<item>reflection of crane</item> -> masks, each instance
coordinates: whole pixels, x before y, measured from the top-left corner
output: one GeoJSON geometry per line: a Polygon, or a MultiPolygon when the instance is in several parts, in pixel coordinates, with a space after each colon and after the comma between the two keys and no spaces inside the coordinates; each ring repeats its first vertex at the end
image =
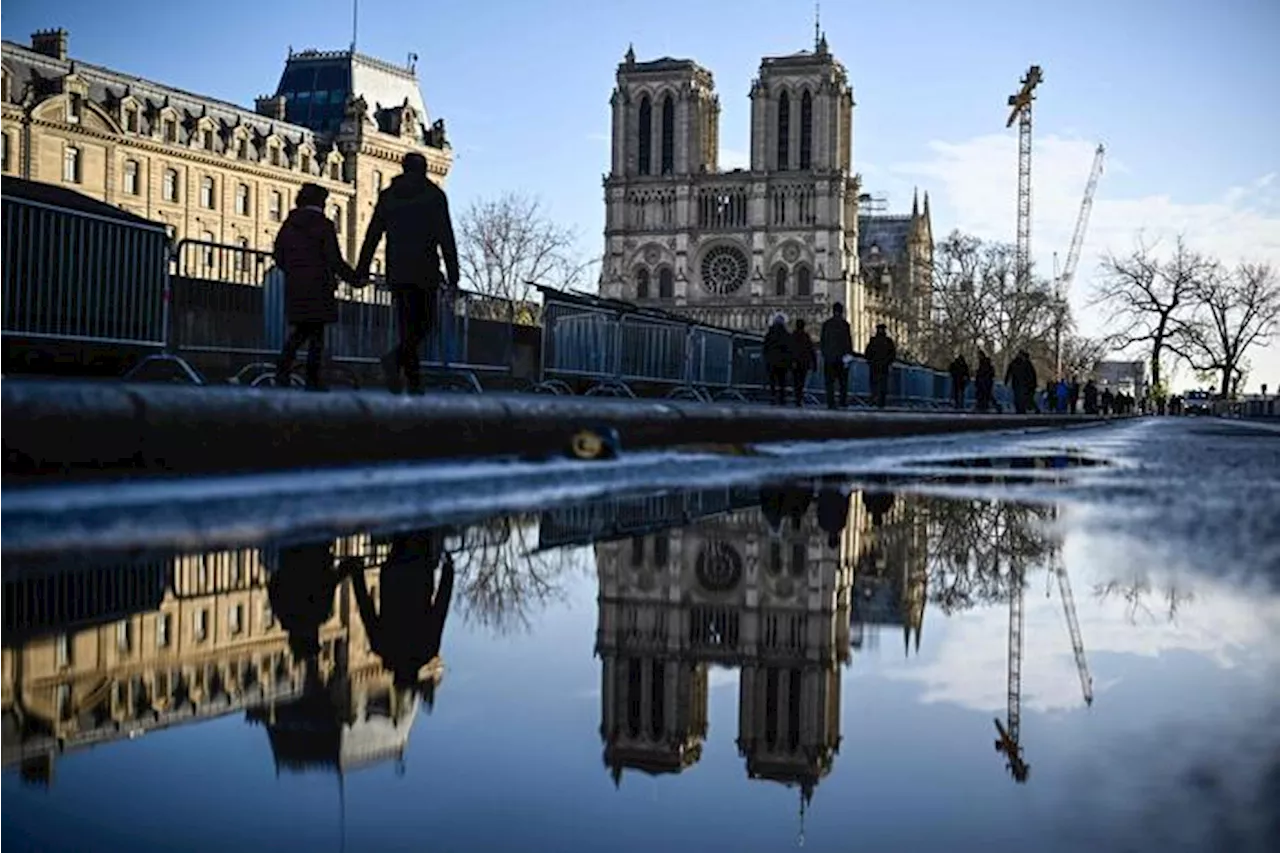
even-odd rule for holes
{"type": "Polygon", "coordinates": [[[1067,292],[1075,273],[1088,223],[1097,184],[1102,172],[1106,146],[1098,144],[1066,260],[1066,264],[1060,275],[1055,273],[1055,299],[1059,314],[1055,329],[1056,368],[1058,376],[1062,376],[1062,330],[1065,314],[1067,292]]]}
{"type": "Polygon", "coordinates": [[[1093,698],[1092,681],[1089,672],[1075,608],[1074,600],[1066,567],[1060,559],[1055,559],[1054,572],[1057,576],[1060,594],[1071,640],[1075,662],[1081,683],[1082,695],[1087,705],[1091,706],[1093,698]]]}

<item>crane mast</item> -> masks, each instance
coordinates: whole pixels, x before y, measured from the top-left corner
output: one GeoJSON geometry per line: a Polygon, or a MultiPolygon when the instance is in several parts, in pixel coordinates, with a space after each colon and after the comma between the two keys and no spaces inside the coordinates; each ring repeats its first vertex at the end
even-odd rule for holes
{"type": "Polygon", "coordinates": [[[1031,175],[1032,131],[1032,105],[1035,89],[1043,80],[1041,66],[1033,65],[1022,80],[1019,92],[1008,97],[1008,106],[1012,108],[1006,126],[1011,127],[1017,120],[1019,135],[1016,264],[1015,270],[1019,286],[1026,287],[1030,266],[1031,175]]]}
{"type": "Polygon", "coordinates": [[[1064,268],[1060,275],[1055,272],[1055,299],[1058,310],[1057,322],[1055,326],[1055,340],[1056,368],[1058,375],[1062,376],[1062,338],[1066,309],[1066,296],[1077,266],[1098,182],[1103,170],[1105,146],[1099,143],[1096,151],[1064,268]]]}

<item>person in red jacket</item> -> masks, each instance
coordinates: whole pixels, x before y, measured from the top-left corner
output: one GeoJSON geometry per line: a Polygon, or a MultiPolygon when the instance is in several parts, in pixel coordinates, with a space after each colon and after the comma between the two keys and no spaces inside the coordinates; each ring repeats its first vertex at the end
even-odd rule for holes
{"type": "Polygon", "coordinates": [[[303,344],[307,343],[306,386],[309,390],[325,390],[321,375],[325,326],[338,320],[338,306],[334,291],[339,277],[355,285],[359,281],[356,272],[342,257],[334,224],[325,215],[324,208],[329,191],[319,185],[307,183],[298,190],[295,207],[281,227],[275,242],[273,254],[276,264],[285,274],[285,317],[292,327],[277,364],[277,385],[287,386],[297,353],[303,344]]]}

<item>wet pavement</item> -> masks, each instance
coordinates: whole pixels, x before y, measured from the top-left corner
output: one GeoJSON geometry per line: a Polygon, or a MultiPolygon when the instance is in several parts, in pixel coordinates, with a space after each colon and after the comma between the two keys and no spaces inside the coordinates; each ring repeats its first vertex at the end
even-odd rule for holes
{"type": "Polygon", "coordinates": [[[4,491],[3,832],[15,850],[673,849],[1060,850],[1277,850],[1280,839],[1280,430],[1223,420],[1164,419],[1064,430],[626,455],[613,463],[478,463],[4,491]]]}

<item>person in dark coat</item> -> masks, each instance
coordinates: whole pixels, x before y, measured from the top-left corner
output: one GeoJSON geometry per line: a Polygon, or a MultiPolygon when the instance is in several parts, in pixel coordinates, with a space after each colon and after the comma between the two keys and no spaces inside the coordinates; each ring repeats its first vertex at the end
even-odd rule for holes
{"type": "Polygon", "coordinates": [[[1067,407],[1067,414],[1076,414],[1079,403],[1081,388],[1078,378],[1073,376],[1068,386],[1067,407]]]}
{"type": "Polygon", "coordinates": [[[845,485],[844,478],[837,476],[823,477],[817,496],[817,518],[819,526],[828,535],[827,544],[832,549],[839,547],[840,538],[847,524],[850,494],[845,485]]]}
{"type": "Polygon", "coordinates": [[[1100,410],[1102,415],[1111,415],[1115,406],[1115,396],[1109,387],[1103,389],[1100,398],[1100,410]]]}
{"type": "Polygon", "coordinates": [[[779,406],[785,405],[787,380],[791,365],[791,339],[786,327],[786,317],[781,313],[776,313],[763,341],[763,357],[768,375],[770,388],[774,403],[779,406]]]}
{"type": "Polygon", "coordinates": [[[814,343],[807,330],[803,319],[796,319],[794,330],[791,337],[791,372],[795,397],[795,403],[797,407],[803,406],[805,387],[808,375],[816,366],[816,361],[814,343]]]}
{"type": "Polygon", "coordinates": [[[454,584],[454,566],[451,556],[443,551],[443,531],[435,529],[394,535],[390,554],[379,575],[379,607],[375,610],[362,570],[351,574],[353,594],[372,649],[381,659],[385,668],[391,672],[396,688],[411,688],[419,686],[419,672],[439,655],[454,584]],[[436,568],[440,565],[440,579],[438,589],[436,583],[436,568]]]}
{"type": "Polygon", "coordinates": [[[1025,414],[1028,410],[1033,408],[1037,381],[1036,372],[1029,355],[1026,351],[1020,351],[1010,363],[1006,372],[1005,381],[1012,388],[1014,399],[1015,411],[1020,414],[1025,414]]]}
{"type": "Polygon", "coordinates": [[[826,404],[829,409],[836,408],[837,388],[840,409],[848,408],[848,363],[854,353],[850,326],[844,316],[844,306],[837,302],[832,305],[832,314],[821,327],[819,348],[822,356],[826,404]]]}
{"type": "Polygon", "coordinates": [[[896,346],[893,340],[887,333],[886,324],[878,324],[874,335],[866,347],[865,356],[869,364],[873,403],[878,407],[884,408],[886,404],[891,366],[896,358],[896,346]]]}
{"type": "Polygon", "coordinates": [[[332,543],[325,541],[280,547],[278,551],[278,564],[268,579],[267,590],[272,612],[286,633],[291,653],[295,660],[306,664],[309,675],[313,673],[313,666],[320,651],[319,629],[332,613],[339,576],[334,567],[332,543]]]}
{"type": "Polygon", "coordinates": [[[321,375],[325,326],[338,320],[338,307],[334,292],[338,277],[354,284],[362,278],[342,258],[334,225],[324,214],[328,191],[319,185],[307,183],[298,190],[295,207],[281,227],[274,244],[274,260],[285,276],[285,315],[292,328],[277,362],[277,385],[287,386],[297,353],[303,344],[307,343],[306,387],[311,390],[323,390],[321,375]]]}
{"type": "Polygon", "coordinates": [[[970,369],[965,357],[961,353],[950,363],[949,372],[952,382],[952,394],[953,404],[956,409],[963,409],[965,396],[970,376],[970,369]]]}
{"type": "Polygon", "coordinates": [[[382,357],[382,366],[389,390],[397,394],[403,389],[402,378],[411,394],[423,391],[419,353],[422,342],[438,327],[441,286],[456,288],[460,280],[458,255],[446,194],[427,177],[427,162],[422,154],[411,152],[403,158],[403,171],[380,193],[363,242],[357,268],[366,277],[380,241],[386,236],[386,280],[392,295],[399,340],[395,348],[382,357]],[[445,268],[442,275],[441,258],[445,268]]]}
{"type": "Polygon", "coordinates": [[[975,378],[975,392],[977,411],[986,413],[992,406],[994,393],[995,371],[993,364],[985,352],[979,351],[978,356],[978,363],[975,378]]]}
{"type": "Polygon", "coordinates": [[[1086,383],[1083,390],[1084,408],[1084,413],[1090,415],[1094,415],[1098,414],[1099,396],[1097,386],[1093,379],[1089,379],[1086,383]]]}

